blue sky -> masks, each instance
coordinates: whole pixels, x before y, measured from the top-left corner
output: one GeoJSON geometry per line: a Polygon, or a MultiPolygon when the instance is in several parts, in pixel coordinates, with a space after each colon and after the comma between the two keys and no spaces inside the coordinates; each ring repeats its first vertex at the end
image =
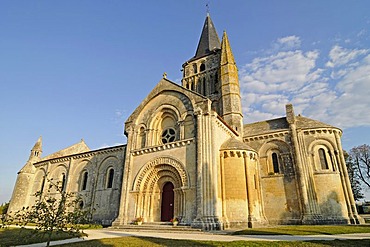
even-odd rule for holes
{"type": "MultiPolygon", "coordinates": [[[[1,0],[0,5],[0,166],[0,203],[9,201],[17,174],[28,158],[30,150],[39,136],[43,136],[43,155],[47,155],[78,142],[83,138],[89,147],[93,149],[125,143],[125,138],[122,133],[124,121],[160,80],[165,71],[170,80],[181,82],[181,64],[194,55],[206,14],[205,1],[198,0],[176,1],[94,1],[35,1],[1,0]]],[[[210,1],[210,14],[220,36],[226,30],[239,68],[245,123],[284,116],[285,103],[292,102],[295,107],[295,112],[344,129],[343,142],[344,149],[370,142],[370,1],[364,0],[259,1],[255,0],[210,1]]]]}

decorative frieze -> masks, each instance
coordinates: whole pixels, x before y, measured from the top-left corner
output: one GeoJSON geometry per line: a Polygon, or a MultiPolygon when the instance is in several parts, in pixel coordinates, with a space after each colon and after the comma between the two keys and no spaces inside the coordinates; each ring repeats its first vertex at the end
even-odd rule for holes
{"type": "Polygon", "coordinates": [[[190,139],[182,140],[169,143],[157,146],[153,146],[131,151],[132,155],[135,156],[151,153],[164,150],[172,149],[189,145],[193,142],[194,142],[194,138],[192,138],[190,139]]]}
{"type": "Polygon", "coordinates": [[[220,152],[221,159],[222,158],[226,158],[224,159],[231,157],[236,157],[241,158],[243,157],[248,158],[248,156],[250,160],[257,160],[258,157],[256,153],[252,152],[248,152],[240,150],[230,150],[226,151],[227,150],[220,152]]]}
{"type": "Polygon", "coordinates": [[[153,175],[157,175],[158,173],[158,169],[163,170],[173,170],[173,172],[178,174],[181,179],[181,186],[184,187],[189,187],[188,176],[184,167],[182,163],[179,161],[171,157],[159,157],[144,165],[144,166],[140,171],[138,174],[136,181],[134,183],[133,189],[134,191],[138,191],[140,190],[140,186],[145,178],[151,180],[153,175]],[[148,174],[152,174],[152,176],[148,176],[148,174]],[[157,173],[152,171],[156,171],[157,168],[157,173]]]}
{"type": "Polygon", "coordinates": [[[244,138],[244,142],[250,142],[262,140],[277,138],[280,138],[285,136],[289,134],[289,131],[282,131],[284,132],[279,132],[268,134],[254,136],[246,137],[244,138]]]}
{"type": "Polygon", "coordinates": [[[46,166],[49,164],[49,161],[42,161],[44,162],[39,162],[34,164],[35,167],[39,167],[46,166]]]}
{"type": "Polygon", "coordinates": [[[217,118],[216,119],[216,123],[218,127],[222,128],[222,130],[223,130],[231,137],[235,137],[236,135],[228,128],[227,128],[223,122],[217,118]]]}
{"type": "Polygon", "coordinates": [[[326,128],[317,128],[319,129],[315,129],[303,130],[303,133],[306,135],[324,134],[329,134],[336,133],[336,132],[340,133],[342,132],[338,129],[326,128]]]}
{"type": "Polygon", "coordinates": [[[70,161],[72,157],[61,157],[63,158],[59,158],[50,160],[50,164],[51,162],[52,164],[61,162],[70,161]]]}
{"type": "Polygon", "coordinates": [[[42,166],[48,163],[49,162],[53,164],[61,162],[69,161],[72,159],[76,160],[77,159],[92,157],[92,156],[104,154],[108,154],[120,151],[124,151],[126,146],[127,145],[123,145],[121,146],[109,148],[106,148],[98,150],[95,150],[83,153],[78,154],[74,154],[62,157],[55,158],[44,161],[38,162],[33,165],[37,167],[42,166]]]}

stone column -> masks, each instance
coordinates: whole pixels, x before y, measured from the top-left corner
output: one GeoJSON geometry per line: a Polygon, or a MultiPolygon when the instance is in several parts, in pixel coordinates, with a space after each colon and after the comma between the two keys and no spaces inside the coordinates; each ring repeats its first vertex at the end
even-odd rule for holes
{"type": "Polygon", "coordinates": [[[360,224],[362,220],[358,215],[352,190],[349,178],[345,160],[344,158],[343,151],[340,138],[339,133],[338,131],[334,131],[335,138],[338,149],[338,153],[339,155],[338,160],[340,172],[340,175],[342,180],[342,184],[348,207],[348,211],[350,220],[352,224],[360,224]]]}
{"type": "Polygon", "coordinates": [[[219,224],[220,224],[219,228],[221,229],[223,228],[222,223],[222,203],[220,200],[221,195],[218,194],[221,193],[220,187],[221,188],[220,168],[220,164],[218,161],[219,150],[217,149],[215,145],[216,141],[217,138],[216,133],[215,121],[219,121],[217,119],[217,113],[213,112],[211,112],[210,119],[210,130],[211,136],[210,143],[211,143],[210,148],[210,160],[212,168],[211,180],[212,188],[213,194],[212,192],[213,202],[213,214],[215,217],[215,221],[219,224]]]}
{"type": "Polygon", "coordinates": [[[197,118],[197,124],[196,151],[196,161],[197,169],[196,190],[196,203],[197,213],[196,220],[200,220],[202,218],[203,212],[203,202],[202,204],[203,194],[202,173],[203,172],[202,167],[202,142],[203,138],[202,133],[202,113],[201,109],[198,109],[195,113],[195,114],[197,118]]]}
{"type": "Polygon", "coordinates": [[[132,138],[133,140],[134,127],[129,125],[126,128],[126,132],[128,133],[127,138],[127,147],[125,163],[124,163],[121,193],[120,205],[119,210],[118,217],[113,221],[112,225],[115,226],[123,225],[128,223],[128,218],[127,214],[129,199],[128,201],[129,193],[129,182],[131,174],[131,170],[132,154],[128,151],[133,149],[133,145],[132,138]]]}
{"type": "Polygon", "coordinates": [[[229,222],[227,216],[226,201],[225,203],[226,198],[225,191],[225,178],[224,157],[224,152],[221,152],[220,155],[220,165],[221,183],[221,190],[222,196],[221,194],[222,206],[222,218],[224,226],[224,228],[229,228],[229,222]]]}
{"type": "Polygon", "coordinates": [[[254,187],[251,182],[252,179],[251,176],[252,175],[248,167],[248,156],[246,152],[243,152],[243,156],[245,169],[246,182],[247,194],[248,212],[248,227],[252,228],[252,220],[253,222],[255,218],[253,214],[251,190],[254,187]]]}
{"type": "Polygon", "coordinates": [[[300,197],[302,205],[302,211],[303,209],[302,216],[302,220],[304,220],[306,216],[311,215],[311,210],[310,212],[309,204],[307,188],[306,182],[304,176],[304,171],[301,160],[299,149],[297,134],[296,132],[297,132],[295,124],[291,124],[290,126],[294,151],[296,164],[297,169],[295,170],[297,171],[299,188],[300,193],[300,197]]]}

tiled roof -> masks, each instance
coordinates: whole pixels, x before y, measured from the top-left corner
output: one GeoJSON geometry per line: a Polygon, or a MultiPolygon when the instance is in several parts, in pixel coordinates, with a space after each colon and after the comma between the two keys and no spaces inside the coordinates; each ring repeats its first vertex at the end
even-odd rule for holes
{"type": "Polygon", "coordinates": [[[211,19],[209,15],[207,15],[200,38],[195,56],[193,59],[199,58],[209,54],[216,49],[220,49],[221,47],[220,41],[215,28],[211,19]]]}
{"type": "MultiPolygon", "coordinates": [[[[289,130],[289,125],[285,117],[281,118],[273,119],[247,124],[244,125],[244,136],[250,136],[255,135],[266,134],[280,131],[289,130]]],[[[319,121],[297,115],[295,118],[296,120],[296,127],[300,129],[331,128],[337,128],[333,126],[319,121]]]]}

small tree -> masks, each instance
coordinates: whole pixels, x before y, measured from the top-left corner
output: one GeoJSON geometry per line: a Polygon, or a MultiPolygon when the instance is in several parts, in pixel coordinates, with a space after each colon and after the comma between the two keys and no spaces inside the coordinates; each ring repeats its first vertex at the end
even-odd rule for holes
{"type": "Polygon", "coordinates": [[[342,151],[344,152],[344,157],[346,161],[347,171],[348,169],[348,174],[351,185],[352,190],[354,197],[355,200],[357,201],[363,198],[364,198],[364,196],[362,192],[361,182],[360,178],[358,174],[358,168],[354,163],[352,157],[346,151],[342,151]]]}
{"type": "Polygon", "coordinates": [[[0,214],[6,214],[9,206],[9,202],[5,203],[4,203],[0,205],[0,214]]]}
{"type": "Polygon", "coordinates": [[[356,172],[359,178],[366,186],[370,188],[370,146],[366,144],[365,144],[358,146],[351,149],[349,154],[351,159],[353,163],[356,168],[356,172]]]}
{"type": "Polygon", "coordinates": [[[8,203],[3,203],[5,204],[0,205],[0,228],[6,227],[7,226],[9,222],[7,213],[9,205],[9,201],[8,203]]]}
{"type": "Polygon", "coordinates": [[[24,208],[21,210],[15,213],[13,221],[22,226],[26,225],[31,222],[36,224],[36,229],[35,227],[36,234],[45,234],[47,237],[47,246],[49,246],[52,234],[55,233],[66,232],[72,235],[74,235],[80,232],[79,224],[88,222],[89,211],[81,210],[79,206],[80,198],[74,194],[65,192],[62,187],[48,179],[50,186],[48,191],[44,195],[41,190],[35,194],[36,200],[33,206],[24,208]]]}

